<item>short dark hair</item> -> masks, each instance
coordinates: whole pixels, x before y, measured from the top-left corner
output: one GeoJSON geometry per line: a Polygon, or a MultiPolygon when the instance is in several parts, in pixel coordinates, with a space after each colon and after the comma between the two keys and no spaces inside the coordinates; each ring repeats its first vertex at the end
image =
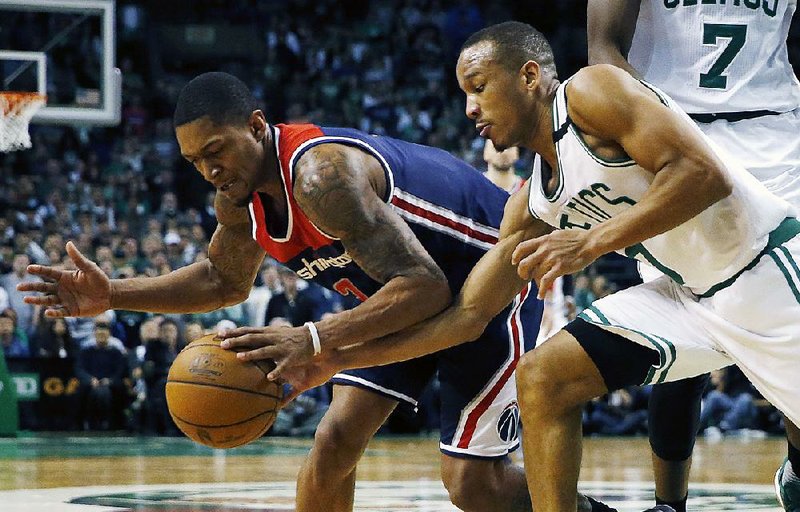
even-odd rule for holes
{"type": "Polygon", "coordinates": [[[543,34],[533,27],[525,23],[514,21],[509,21],[490,26],[480,30],[471,35],[462,46],[461,51],[483,42],[493,43],[495,59],[503,66],[512,71],[518,71],[527,61],[534,60],[544,69],[551,71],[555,77],[557,73],[552,48],[543,34]]]}
{"type": "Polygon", "coordinates": [[[174,126],[177,127],[207,116],[215,125],[222,125],[246,122],[252,112],[258,108],[256,101],[246,84],[234,76],[224,72],[209,72],[200,75],[191,80],[180,92],[174,114],[174,126]]]}

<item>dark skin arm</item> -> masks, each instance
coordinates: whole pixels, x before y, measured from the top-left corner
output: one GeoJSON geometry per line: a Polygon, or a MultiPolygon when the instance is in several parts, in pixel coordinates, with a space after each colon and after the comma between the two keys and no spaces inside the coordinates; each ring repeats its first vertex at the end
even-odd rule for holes
{"type": "MultiPolygon", "coordinates": [[[[406,328],[442,310],[451,300],[450,290],[444,275],[404,221],[381,198],[387,186],[383,169],[375,158],[355,148],[334,144],[326,144],[310,149],[298,162],[293,190],[297,203],[315,226],[330,236],[340,239],[350,256],[371,278],[385,285],[355,309],[342,312],[316,323],[324,352],[347,345],[369,341],[406,328]]],[[[250,352],[240,352],[239,357],[246,360],[261,359],[274,359],[279,365],[270,377],[275,378],[287,367],[309,361],[313,353],[309,329],[301,327],[289,329],[238,329],[222,335],[230,342],[225,347],[250,348],[250,352]]]]}
{"type": "Polygon", "coordinates": [[[551,230],[549,226],[531,216],[527,210],[528,184],[513,195],[506,205],[498,243],[482,257],[470,273],[454,303],[440,314],[408,328],[380,339],[341,348],[306,366],[289,369],[283,376],[292,386],[292,393],[286,398],[289,400],[306,389],[322,384],[337,372],[345,369],[375,366],[419,357],[476,339],[484,330],[490,321],[508,305],[529,282],[520,278],[515,267],[511,262],[511,255],[515,247],[523,240],[543,235],[551,230]]]}
{"type": "Polygon", "coordinates": [[[246,209],[235,207],[221,195],[217,195],[215,203],[219,224],[209,245],[209,259],[177,269],[165,275],[151,278],[109,279],[95,263],[85,258],[70,241],[66,250],[78,269],[70,271],[39,265],[30,265],[27,272],[44,278],[44,282],[19,284],[19,290],[40,293],[24,298],[27,303],[47,306],[46,315],[50,317],[81,316],[93,316],[110,309],[166,313],[206,312],[240,302],[246,298],[265,253],[252,239],[246,209]]]}
{"type": "Polygon", "coordinates": [[[588,59],[590,65],[599,64],[612,64],[628,72],[636,78],[640,78],[639,72],[631,66],[627,59],[636,26],[641,0],[589,0],[587,7],[588,59]]]}
{"type": "Polygon", "coordinates": [[[687,221],[732,192],[732,185],[723,164],[712,150],[697,133],[696,128],[687,120],[661,103],[653,92],[618,68],[606,64],[582,69],[567,87],[570,117],[584,134],[584,138],[590,146],[616,156],[630,155],[640,166],[654,173],[654,180],[639,202],[622,213],[588,230],[556,231],[549,235],[521,243],[514,253],[514,260],[522,277],[535,279],[541,289],[547,289],[557,277],[580,270],[603,254],[625,248],[663,233],[687,221]]]}

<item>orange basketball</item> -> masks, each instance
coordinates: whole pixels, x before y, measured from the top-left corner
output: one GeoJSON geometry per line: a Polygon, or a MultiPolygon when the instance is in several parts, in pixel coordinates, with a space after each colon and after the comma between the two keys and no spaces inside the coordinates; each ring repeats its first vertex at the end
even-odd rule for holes
{"type": "Polygon", "coordinates": [[[166,397],[169,411],[177,426],[191,439],[201,444],[216,448],[230,448],[242,445],[262,436],[275,420],[282,394],[282,386],[265,378],[272,365],[239,361],[233,351],[222,349],[214,338],[214,333],[197,339],[185,347],[177,356],[170,369],[166,386],[166,397]]]}

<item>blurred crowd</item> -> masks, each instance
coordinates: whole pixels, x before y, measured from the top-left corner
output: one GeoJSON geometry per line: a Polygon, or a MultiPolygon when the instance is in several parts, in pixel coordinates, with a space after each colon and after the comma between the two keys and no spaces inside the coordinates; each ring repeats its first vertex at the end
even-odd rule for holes
{"type": "MultiPolygon", "coordinates": [[[[231,72],[249,84],[271,122],[311,122],[331,126],[347,126],[446,149],[484,171],[483,143],[463,113],[463,99],[454,79],[454,60],[465,37],[485,25],[512,18],[530,22],[542,30],[555,46],[559,73],[567,77],[586,63],[585,1],[555,1],[534,11],[523,2],[448,0],[199,0],[191,3],[118,0],[117,5],[117,62],[123,73],[123,112],[121,125],[110,128],[32,125],[33,149],[0,156],[0,339],[6,358],[62,358],[73,362],[82,387],[82,413],[74,429],[121,429],[157,434],[176,433],[166,411],[164,385],[168,368],[180,348],[202,334],[226,326],[300,325],[354,305],[344,298],[302,281],[270,260],[265,261],[247,302],[202,315],[152,315],[126,311],[108,312],[96,318],[48,319],[41,310],[24,303],[15,285],[30,278],[24,268],[30,263],[73,267],[63,248],[69,239],[111,277],[156,276],[207,257],[206,247],[216,225],[212,189],[180,156],[172,126],[172,110],[181,87],[197,73],[214,70],[231,72]],[[210,27],[220,40],[205,52],[173,43],[176,26],[188,37],[189,27],[210,27]],[[251,44],[244,52],[224,43],[231,32],[251,44]]],[[[550,307],[560,323],[572,318],[594,300],[637,281],[636,272],[628,262],[611,255],[579,275],[561,282],[550,307]]],[[[98,77],[83,68],[100,61],[100,46],[88,27],[77,48],[55,48],[51,56],[55,71],[48,75],[48,96],[74,102],[77,92],[97,86],[98,77]]],[[[729,431],[744,428],[774,428],[758,422],[770,414],[750,388],[732,391],[724,373],[708,394],[707,426],[729,431]]],[[[646,389],[619,392],[592,403],[585,414],[588,433],[631,434],[645,429],[646,389]]],[[[288,435],[310,435],[329,399],[329,389],[311,392],[285,410],[272,431],[288,435]]],[[[58,31],[45,17],[29,12],[15,14],[13,29],[0,30],[0,46],[32,51],[46,44],[37,34],[58,31]]],[[[417,420],[401,417],[394,422],[396,429],[436,429],[436,389],[435,382],[417,420]]],[[[531,155],[522,153],[510,170],[525,179],[531,155]]],[[[35,417],[27,426],[37,428],[35,417]]]]}

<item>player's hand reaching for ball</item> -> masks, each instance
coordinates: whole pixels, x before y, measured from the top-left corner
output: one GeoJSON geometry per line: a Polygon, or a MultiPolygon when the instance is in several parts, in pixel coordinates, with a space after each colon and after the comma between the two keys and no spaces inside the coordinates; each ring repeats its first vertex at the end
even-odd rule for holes
{"type": "Polygon", "coordinates": [[[330,357],[323,356],[308,364],[287,368],[281,375],[281,379],[290,387],[285,393],[281,402],[281,407],[287,404],[306,391],[324,384],[330,380],[340,369],[335,365],[330,357]]]}
{"type": "Polygon", "coordinates": [[[71,241],[66,246],[67,253],[75,265],[77,270],[62,270],[51,266],[31,265],[27,266],[27,272],[44,280],[40,282],[23,282],[16,287],[19,291],[39,293],[37,295],[29,295],[24,298],[25,303],[46,306],[45,315],[50,318],[58,318],[70,316],[95,316],[111,308],[111,288],[109,279],[99,266],[82,255],[71,241]]]}
{"type": "Polygon", "coordinates": [[[518,275],[523,279],[536,281],[539,291],[539,298],[543,299],[546,292],[558,277],[576,272],[584,268],[600,256],[589,249],[589,231],[573,230],[558,230],[545,235],[522,242],[517,246],[512,255],[512,263],[517,266],[518,275]]]}
{"type": "Polygon", "coordinates": [[[238,351],[237,357],[244,361],[273,360],[277,367],[268,374],[269,380],[276,380],[280,378],[282,373],[292,367],[311,363],[313,356],[313,346],[309,329],[304,327],[267,326],[269,327],[245,327],[219,332],[218,337],[222,340],[221,347],[238,351]]]}

